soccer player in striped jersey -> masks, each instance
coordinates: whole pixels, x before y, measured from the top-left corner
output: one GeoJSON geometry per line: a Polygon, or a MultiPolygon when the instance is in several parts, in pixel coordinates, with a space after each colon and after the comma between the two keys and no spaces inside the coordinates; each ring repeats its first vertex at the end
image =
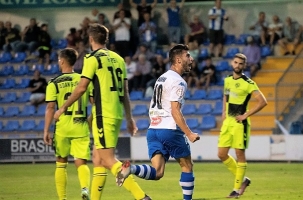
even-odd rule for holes
{"type": "Polygon", "coordinates": [[[56,123],[54,136],[52,142],[49,130],[56,107],[61,107],[71,94],[78,84],[81,78],[81,75],[73,72],[73,66],[77,59],[78,54],[74,49],[68,48],[60,51],[58,56],[59,58],[58,64],[63,74],[51,80],[47,86],[46,97],[47,106],[45,114],[44,139],[45,144],[49,145],[53,144],[55,151],[56,159],[55,182],[59,200],[66,199],[66,195],[67,173],[66,169],[68,162],[68,156],[71,155],[75,158],[74,163],[77,168],[80,185],[82,189],[81,193],[82,199],[89,200],[90,170],[86,163],[89,158],[90,160],[90,136],[89,127],[87,121],[87,105],[89,101],[93,102],[92,98],[90,98],[93,89],[91,84],[79,100],[67,108],[63,114],[56,123]]]}
{"type": "Polygon", "coordinates": [[[255,82],[242,73],[245,68],[247,60],[246,55],[239,53],[234,56],[232,62],[233,74],[224,79],[224,86],[223,109],[222,114],[223,124],[221,128],[218,145],[218,156],[227,168],[235,177],[233,191],[226,197],[231,198],[237,198],[244,193],[247,186],[251,183],[250,179],[245,176],[247,165],[245,154],[245,150],[248,146],[250,135],[250,119],[248,117],[258,112],[267,105],[267,101],[255,82]],[[257,104],[249,110],[248,105],[251,97],[254,97],[257,102],[257,104]],[[228,154],[230,148],[234,148],[237,156],[237,162],[233,157],[228,154]]]}
{"type": "Polygon", "coordinates": [[[149,114],[151,122],[147,134],[147,140],[149,156],[151,160],[152,166],[144,164],[145,165],[130,165],[129,161],[124,162],[122,168],[117,177],[117,185],[122,186],[124,181],[131,173],[143,179],[150,180],[158,180],[162,178],[164,174],[165,164],[170,156],[176,159],[181,168],[180,184],[183,194],[183,199],[187,200],[191,200],[192,198],[194,187],[194,181],[193,166],[190,149],[187,139],[188,138],[192,143],[200,139],[197,133],[192,132],[188,127],[181,111],[184,104],[184,97],[187,87],[185,80],[181,76],[182,74],[190,71],[193,60],[188,51],[189,50],[187,46],[182,44],[178,44],[169,51],[169,59],[172,64],[170,70],[160,76],[157,80],[154,87],[154,91],[149,109],[149,114]]]}
{"type": "MultiPolygon", "coordinates": [[[[129,133],[135,134],[137,128],[132,116],[128,91],[127,73],[125,63],[122,57],[116,53],[107,49],[106,44],[108,40],[108,29],[104,26],[95,23],[90,25],[88,30],[89,40],[93,52],[85,56],[81,79],[78,85],[66,102],[59,109],[54,115],[54,119],[58,119],[67,109],[71,105],[83,95],[92,81],[94,89],[93,95],[94,101],[92,109],[92,129],[94,141],[94,146],[97,153],[98,167],[94,167],[94,174],[92,184],[91,200],[98,200],[101,196],[102,190],[104,186],[108,169],[115,177],[120,170],[122,164],[115,156],[115,151],[122,121],[124,111],[127,123],[129,133]]],[[[143,192],[132,176],[125,181],[124,187],[132,193],[136,200],[148,200],[151,198],[143,192]]]]}

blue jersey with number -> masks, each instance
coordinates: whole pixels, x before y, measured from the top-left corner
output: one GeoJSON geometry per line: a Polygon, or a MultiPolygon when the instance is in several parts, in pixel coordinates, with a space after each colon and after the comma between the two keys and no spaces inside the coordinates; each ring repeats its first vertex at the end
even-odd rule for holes
{"type": "Polygon", "coordinates": [[[149,115],[151,123],[150,124],[150,128],[159,129],[176,129],[177,127],[176,123],[172,116],[171,111],[171,102],[178,102],[184,105],[184,95],[187,88],[187,84],[183,78],[179,74],[172,70],[168,70],[168,71],[160,76],[155,83],[154,90],[152,98],[149,109],[149,115]]]}

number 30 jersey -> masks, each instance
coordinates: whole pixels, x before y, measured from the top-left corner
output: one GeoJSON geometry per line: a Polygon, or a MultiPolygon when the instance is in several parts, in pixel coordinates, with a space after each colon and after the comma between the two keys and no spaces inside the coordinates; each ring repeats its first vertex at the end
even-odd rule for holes
{"type": "Polygon", "coordinates": [[[152,98],[149,109],[150,124],[149,128],[160,129],[176,129],[177,127],[176,123],[172,116],[171,111],[171,102],[178,102],[182,105],[181,109],[184,104],[184,95],[187,88],[187,84],[183,78],[179,74],[172,70],[168,70],[168,71],[161,75],[157,80],[155,84],[152,98]]]}
{"type": "MultiPolygon", "coordinates": [[[[56,134],[65,137],[83,137],[89,135],[89,131],[87,121],[87,107],[89,100],[89,96],[92,96],[92,84],[90,84],[87,91],[83,94],[81,98],[75,102],[69,107],[67,109],[63,115],[61,115],[58,122],[56,122],[56,134]]],[[[46,91],[46,102],[57,102],[57,108],[61,107],[72,93],[78,84],[81,78],[81,75],[77,73],[65,73],[49,81],[46,91]]]]}
{"type": "Polygon", "coordinates": [[[93,94],[95,105],[94,104],[93,115],[96,117],[100,116],[115,119],[123,119],[123,110],[124,86],[124,82],[127,78],[125,63],[122,57],[116,53],[112,51],[105,49],[100,49],[86,55],[84,59],[84,64],[82,72],[82,77],[87,78],[92,81],[94,88],[93,94]]]}

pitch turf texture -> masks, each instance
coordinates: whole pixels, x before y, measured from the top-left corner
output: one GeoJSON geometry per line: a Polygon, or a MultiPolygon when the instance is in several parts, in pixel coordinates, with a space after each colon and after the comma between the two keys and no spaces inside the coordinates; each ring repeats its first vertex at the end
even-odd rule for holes
{"type": "MultiPolygon", "coordinates": [[[[241,198],[249,200],[252,199],[261,200],[265,199],[276,200],[296,200],[303,199],[303,163],[249,163],[247,174],[251,179],[252,183],[241,198]]],[[[55,164],[0,164],[0,186],[1,190],[0,195],[0,200],[57,200],[54,181],[54,174],[55,164]]],[[[233,175],[220,163],[199,162],[194,164],[195,176],[195,189],[193,199],[197,200],[224,199],[231,191],[233,187],[233,175]]],[[[137,181],[143,189],[148,194],[155,200],[181,200],[182,198],[179,183],[180,170],[178,164],[174,162],[169,162],[166,167],[165,176],[159,181],[147,181],[136,178],[137,181]]],[[[122,187],[116,187],[113,175],[109,173],[102,200],[133,200],[133,196],[122,187]]],[[[80,200],[80,190],[76,171],[72,162],[67,167],[68,173],[68,178],[67,195],[69,200],[80,200]]],[[[89,165],[92,170],[92,164],[89,165]]]]}

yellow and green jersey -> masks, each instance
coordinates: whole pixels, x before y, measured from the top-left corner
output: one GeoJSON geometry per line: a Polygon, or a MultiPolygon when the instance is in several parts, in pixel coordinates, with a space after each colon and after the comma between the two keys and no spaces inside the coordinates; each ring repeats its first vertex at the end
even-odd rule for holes
{"type": "MultiPolygon", "coordinates": [[[[75,102],[69,107],[67,109],[60,117],[58,122],[56,122],[56,134],[66,137],[83,137],[89,135],[89,130],[87,122],[87,106],[89,102],[89,96],[92,96],[92,90],[93,92],[92,84],[90,84],[86,92],[75,102]]],[[[46,91],[46,102],[56,102],[57,108],[61,107],[72,93],[78,84],[81,78],[81,75],[77,73],[65,73],[51,80],[48,84],[46,91]]]]}
{"type": "MultiPolygon", "coordinates": [[[[231,123],[237,123],[235,119],[236,116],[244,114],[248,109],[248,104],[251,97],[253,91],[258,91],[259,89],[255,82],[250,79],[246,75],[242,74],[242,76],[236,79],[234,79],[232,75],[225,78],[224,81],[224,94],[226,98],[226,120],[231,123]]],[[[248,122],[250,125],[249,117],[248,119],[247,118],[248,122]]]]}
{"type": "Polygon", "coordinates": [[[124,86],[124,80],[127,79],[127,74],[124,60],[116,53],[112,51],[105,49],[100,49],[86,55],[84,59],[84,65],[82,71],[82,77],[87,78],[92,81],[94,89],[93,95],[94,99],[95,109],[92,110],[94,117],[100,116],[105,117],[116,119],[123,119],[123,110],[124,86]]]}

